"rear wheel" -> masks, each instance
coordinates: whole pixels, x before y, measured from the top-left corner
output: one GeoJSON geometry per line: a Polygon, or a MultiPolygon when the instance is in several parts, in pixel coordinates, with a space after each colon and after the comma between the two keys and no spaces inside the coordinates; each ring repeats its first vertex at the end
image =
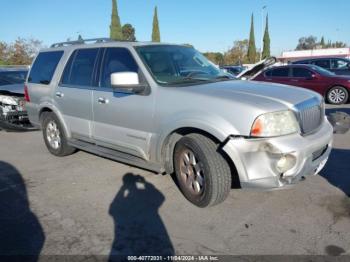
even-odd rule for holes
{"type": "Polygon", "coordinates": [[[42,120],[42,128],[44,140],[47,147],[50,152],[51,153],[56,156],[60,156],[60,157],[69,155],[75,152],[76,150],[75,148],[68,145],[66,136],[62,127],[57,117],[54,113],[48,112],[44,112],[41,118],[42,120]]]}
{"type": "Polygon", "coordinates": [[[330,89],[327,94],[327,99],[329,103],[337,105],[343,104],[347,102],[348,100],[348,94],[349,96],[347,89],[341,86],[335,86],[330,89]]]}
{"type": "Polygon", "coordinates": [[[184,137],[176,144],[174,154],[174,163],[176,176],[180,189],[185,197],[193,204],[200,207],[212,206],[220,203],[226,199],[229,193],[231,186],[231,171],[229,166],[225,159],[218,151],[218,145],[213,141],[207,137],[199,134],[191,134],[184,137]]]}

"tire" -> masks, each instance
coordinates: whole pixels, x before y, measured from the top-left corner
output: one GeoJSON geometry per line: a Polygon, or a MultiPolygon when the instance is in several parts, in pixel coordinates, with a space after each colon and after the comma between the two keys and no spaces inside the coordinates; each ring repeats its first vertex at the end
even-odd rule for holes
{"type": "Polygon", "coordinates": [[[347,89],[341,86],[334,86],[328,91],[327,96],[327,101],[332,104],[337,105],[347,103],[349,96],[347,89]]]}
{"type": "Polygon", "coordinates": [[[218,145],[213,141],[207,137],[200,134],[189,134],[180,139],[175,146],[174,155],[174,163],[176,179],[179,187],[185,198],[198,207],[214,206],[224,201],[227,197],[231,188],[231,172],[230,167],[224,158],[218,151],[218,145]]]}
{"type": "Polygon", "coordinates": [[[50,153],[56,156],[61,157],[73,154],[76,150],[75,148],[68,145],[66,136],[61,124],[57,117],[54,113],[48,112],[44,112],[42,116],[41,116],[43,136],[46,146],[50,153]]]}

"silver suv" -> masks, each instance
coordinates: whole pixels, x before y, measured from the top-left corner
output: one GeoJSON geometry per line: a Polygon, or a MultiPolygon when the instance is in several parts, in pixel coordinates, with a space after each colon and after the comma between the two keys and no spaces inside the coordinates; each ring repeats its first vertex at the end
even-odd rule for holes
{"type": "Polygon", "coordinates": [[[207,60],[204,56],[191,47],[178,45],[131,42],[117,42],[106,39],[95,39],[91,41],[58,43],[39,53],[33,64],[28,77],[25,90],[27,101],[26,105],[31,123],[42,128],[45,143],[49,151],[56,156],[67,156],[79,149],[156,172],[174,174],[180,189],[185,197],[195,205],[202,207],[218,204],[226,198],[235,181],[243,188],[271,189],[288,187],[308,175],[316,174],[322,169],[330,154],[333,129],[325,117],[323,97],[311,91],[283,85],[233,80],[207,60]]]}

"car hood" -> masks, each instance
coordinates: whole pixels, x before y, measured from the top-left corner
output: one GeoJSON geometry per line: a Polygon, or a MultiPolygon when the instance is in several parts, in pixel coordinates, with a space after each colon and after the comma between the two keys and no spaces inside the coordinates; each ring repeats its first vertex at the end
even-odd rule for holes
{"type": "Polygon", "coordinates": [[[261,72],[267,68],[271,66],[277,62],[277,59],[274,57],[271,57],[264,59],[253,65],[249,68],[243,71],[236,76],[238,78],[243,80],[252,79],[256,76],[261,72]]]}
{"type": "Polygon", "coordinates": [[[10,85],[6,85],[0,86],[0,92],[12,93],[17,94],[24,95],[24,84],[14,84],[10,85]]]}
{"type": "Polygon", "coordinates": [[[251,81],[232,80],[232,81],[219,82],[188,87],[188,90],[197,94],[208,95],[208,96],[220,98],[226,100],[233,100],[239,102],[243,102],[256,105],[256,106],[265,107],[269,110],[274,107],[280,107],[283,105],[289,107],[289,108],[295,105],[315,97],[322,99],[320,95],[312,91],[292,86],[270,83],[251,81]]]}

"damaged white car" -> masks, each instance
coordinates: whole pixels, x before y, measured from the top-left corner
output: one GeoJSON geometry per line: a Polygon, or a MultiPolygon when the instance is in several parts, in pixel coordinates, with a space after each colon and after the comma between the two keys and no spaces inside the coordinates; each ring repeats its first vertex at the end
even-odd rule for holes
{"type": "Polygon", "coordinates": [[[30,130],[34,129],[30,123],[25,108],[25,104],[24,83],[28,70],[26,69],[0,69],[0,129],[8,131],[23,131],[30,130]]]}

